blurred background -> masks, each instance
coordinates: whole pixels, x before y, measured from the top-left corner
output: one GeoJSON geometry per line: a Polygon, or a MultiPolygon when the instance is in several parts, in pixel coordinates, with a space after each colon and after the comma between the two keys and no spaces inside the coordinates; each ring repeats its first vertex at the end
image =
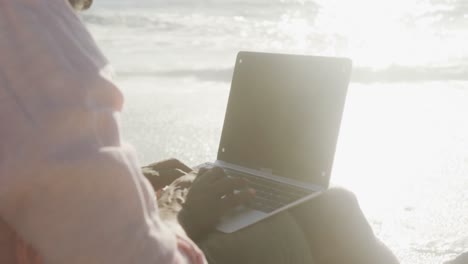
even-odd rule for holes
{"type": "Polygon", "coordinates": [[[315,1],[299,0],[96,0],[93,9],[83,14],[83,19],[114,67],[117,82],[126,96],[126,103],[122,118],[124,138],[135,146],[143,164],[170,157],[176,157],[191,165],[215,160],[222,127],[235,57],[238,51],[243,50],[350,57],[355,62],[332,175],[333,185],[343,186],[354,191],[377,234],[397,255],[404,264],[441,263],[468,249],[468,48],[468,0],[319,0],[315,1]]]}

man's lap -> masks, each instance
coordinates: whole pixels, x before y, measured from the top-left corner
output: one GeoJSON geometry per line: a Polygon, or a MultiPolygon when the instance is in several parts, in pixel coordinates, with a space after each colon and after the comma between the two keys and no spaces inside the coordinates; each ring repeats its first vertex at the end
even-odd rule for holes
{"type": "MultiPolygon", "coordinates": [[[[347,263],[376,263],[394,264],[398,262],[388,249],[378,241],[361,210],[357,200],[351,192],[341,189],[330,189],[320,196],[294,208],[229,235],[214,231],[197,243],[206,255],[209,262],[214,264],[245,263],[313,263],[312,256],[316,263],[343,263],[343,259],[347,263]]],[[[160,210],[161,215],[175,215],[180,209],[185,200],[186,191],[177,187],[181,182],[194,180],[194,175],[186,175],[169,186],[159,200],[160,210]]]]}
{"type": "Polygon", "coordinates": [[[313,261],[307,241],[301,229],[296,223],[295,219],[291,216],[289,212],[283,212],[251,226],[231,234],[226,234],[214,231],[197,244],[203,250],[210,264],[218,264],[242,263],[246,264],[271,263],[295,263],[299,264],[304,263],[313,263],[313,261]]]}

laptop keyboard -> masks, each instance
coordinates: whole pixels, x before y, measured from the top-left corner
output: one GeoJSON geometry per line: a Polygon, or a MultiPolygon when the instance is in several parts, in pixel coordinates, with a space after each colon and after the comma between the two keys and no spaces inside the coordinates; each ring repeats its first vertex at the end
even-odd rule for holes
{"type": "Polygon", "coordinates": [[[298,200],[314,192],[310,190],[287,184],[278,182],[264,178],[243,173],[231,170],[225,170],[228,175],[234,177],[239,177],[248,180],[250,187],[256,190],[256,194],[255,197],[247,206],[253,209],[261,211],[266,213],[270,213],[282,207],[298,200]]]}

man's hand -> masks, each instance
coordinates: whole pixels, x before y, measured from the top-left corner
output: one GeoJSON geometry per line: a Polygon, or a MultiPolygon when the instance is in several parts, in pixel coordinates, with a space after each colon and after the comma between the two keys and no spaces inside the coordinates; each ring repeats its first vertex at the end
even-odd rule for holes
{"type": "Polygon", "coordinates": [[[247,181],[237,178],[231,178],[226,175],[222,169],[218,168],[200,169],[196,178],[188,194],[185,202],[178,216],[179,221],[188,235],[193,240],[197,240],[213,228],[227,211],[246,202],[255,196],[255,191],[252,189],[247,189],[247,181]]]}
{"type": "Polygon", "coordinates": [[[173,181],[186,174],[192,172],[192,169],[180,161],[176,159],[169,159],[162,161],[156,162],[142,168],[142,171],[145,176],[150,182],[156,192],[162,189],[173,182],[173,181]]]}

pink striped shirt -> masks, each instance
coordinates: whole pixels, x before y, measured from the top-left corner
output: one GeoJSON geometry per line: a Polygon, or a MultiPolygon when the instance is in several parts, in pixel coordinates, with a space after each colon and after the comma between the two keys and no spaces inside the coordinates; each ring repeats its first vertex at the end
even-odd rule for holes
{"type": "Polygon", "coordinates": [[[155,197],[150,185],[141,174],[138,162],[132,149],[122,143],[119,132],[119,115],[123,102],[122,94],[110,79],[107,61],[97,48],[95,43],[66,0],[0,0],[0,263],[14,263],[16,236],[20,237],[35,249],[44,263],[85,263],[89,264],[96,263],[206,263],[205,258],[199,249],[190,241],[177,223],[165,223],[159,217],[155,197]]]}

